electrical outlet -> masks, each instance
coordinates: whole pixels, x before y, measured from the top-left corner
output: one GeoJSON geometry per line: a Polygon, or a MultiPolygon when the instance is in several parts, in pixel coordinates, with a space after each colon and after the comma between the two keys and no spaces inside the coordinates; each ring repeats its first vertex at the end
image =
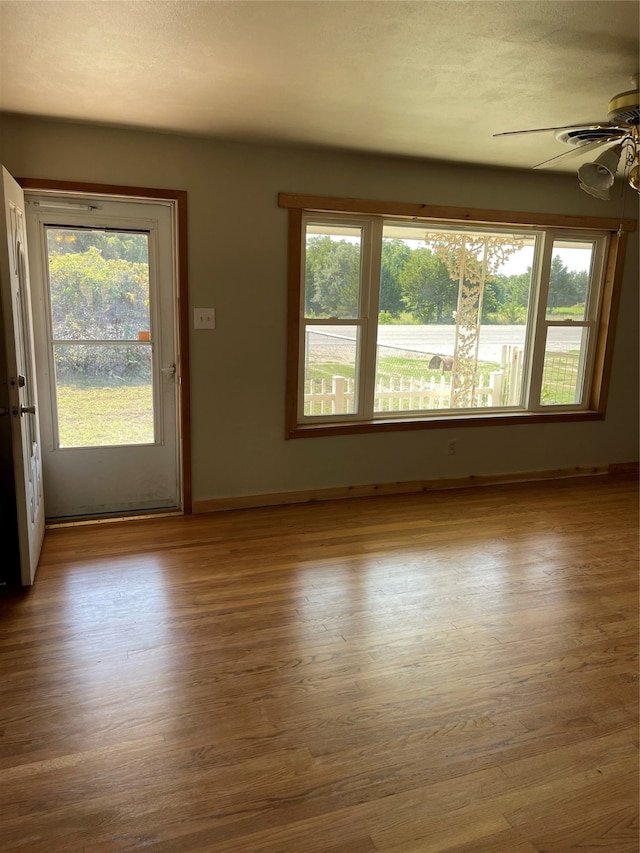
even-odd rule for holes
{"type": "Polygon", "coordinates": [[[194,329],[215,329],[215,309],[211,308],[194,308],[194,329]]]}
{"type": "Polygon", "coordinates": [[[456,451],[456,439],[452,439],[447,442],[447,453],[450,457],[451,456],[455,455],[456,451]]]}

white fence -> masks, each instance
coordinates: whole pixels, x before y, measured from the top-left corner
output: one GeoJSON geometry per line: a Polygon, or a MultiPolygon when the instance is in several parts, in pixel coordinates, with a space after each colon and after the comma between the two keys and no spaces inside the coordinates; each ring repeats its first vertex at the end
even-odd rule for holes
{"type": "MultiPolygon", "coordinates": [[[[420,411],[438,409],[449,409],[451,405],[451,373],[444,373],[438,378],[390,376],[378,378],[375,389],[375,412],[420,411]]],[[[474,408],[491,408],[518,404],[519,400],[522,370],[522,349],[515,347],[503,347],[501,369],[490,373],[485,379],[479,375],[474,394],[474,408]]],[[[330,379],[309,380],[305,381],[304,406],[305,415],[317,416],[339,414],[348,414],[354,412],[355,381],[341,376],[335,376],[330,379]]]]}

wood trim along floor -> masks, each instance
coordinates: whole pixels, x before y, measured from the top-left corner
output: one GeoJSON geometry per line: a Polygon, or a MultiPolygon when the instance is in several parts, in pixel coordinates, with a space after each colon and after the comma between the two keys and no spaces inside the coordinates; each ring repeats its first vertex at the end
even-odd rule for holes
{"type": "Polygon", "coordinates": [[[89,516],[53,519],[47,521],[45,526],[47,530],[51,530],[59,528],[71,527],[131,521],[138,521],[144,519],[167,518],[184,515],[185,513],[181,510],[159,510],[155,512],[152,510],[143,510],[139,512],[131,512],[123,515],[117,514],[113,514],[102,516],[89,516]]]}
{"type": "Polygon", "coordinates": [[[200,500],[193,500],[193,513],[201,513],[258,507],[375,496],[466,488],[481,486],[560,479],[615,473],[628,473],[638,469],[638,463],[618,463],[614,465],[606,465],[508,473],[504,474],[471,475],[467,477],[370,484],[251,495],[233,496],[200,500]]]}

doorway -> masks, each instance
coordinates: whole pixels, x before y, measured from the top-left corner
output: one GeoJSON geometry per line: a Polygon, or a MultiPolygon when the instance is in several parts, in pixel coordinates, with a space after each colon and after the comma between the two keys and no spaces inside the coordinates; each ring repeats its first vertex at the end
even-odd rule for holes
{"type": "Polygon", "coordinates": [[[48,521],[161,511],[190,511],[185,485],[185,355],[181,346],[182,313],[186,313],[179,269],[178,199],[26,189],[26,214],[32,283],[34,336],[40,406],[45,512],[48,521]]]}

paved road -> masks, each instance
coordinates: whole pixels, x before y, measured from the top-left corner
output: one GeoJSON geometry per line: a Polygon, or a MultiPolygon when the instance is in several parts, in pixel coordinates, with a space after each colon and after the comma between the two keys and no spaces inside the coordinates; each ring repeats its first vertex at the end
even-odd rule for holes
{"type": "MultiPolygon", "coordinates": [[[[444,355],[453,355],[455,338],[455,326],[379,325],[378,330],[379,342],[385,346],[413,351],[444,355]]],[[[509,326],[487,325],[481,327],[479,354],[481,360],[500,361],[502,346],[507,345],[523,348],[525,335],[525,326],[509,326]]],[[[549,348],[558,351],[580,348],[580,329],[559,327],[554,330],[554,340],[549,348]]],[[[327,326],[322,329],[328,334],[346,337],[344,327],[327,326]]]]}

